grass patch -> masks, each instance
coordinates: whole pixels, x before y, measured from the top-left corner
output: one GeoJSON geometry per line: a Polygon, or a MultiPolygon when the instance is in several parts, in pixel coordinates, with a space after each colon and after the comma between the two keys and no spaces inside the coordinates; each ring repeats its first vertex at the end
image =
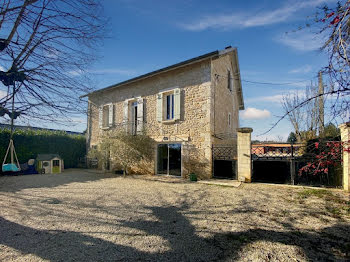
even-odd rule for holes
{"type": "MultiPolygon", "coordinates": [[[[326,206],[325,207],[326,211],[336,217],[340,217],[342,215],[350,215],[350,201],[348,201],[332,193],[331,191],[323,189],[304,189],[303,191],[299,192],[298,193],[300,201],[304,202],[303,201],[303,199],[305,199],[309,197],[316,197],[324,199],[326,202],[325,201],[326,206]]],[[[300,203],[303,204],[305,203],[300,203]]]]}
{"type": "Polygon", "coordinates": [[[313,196],[320,197],[318,198],[328,197],[326,196],[330,197],[333,196],[332,192],[328,191],[329,190],[319,189],[304,189],[303,191],[299,192],[298,193],[300,198],[307,198],[313,196]]]}

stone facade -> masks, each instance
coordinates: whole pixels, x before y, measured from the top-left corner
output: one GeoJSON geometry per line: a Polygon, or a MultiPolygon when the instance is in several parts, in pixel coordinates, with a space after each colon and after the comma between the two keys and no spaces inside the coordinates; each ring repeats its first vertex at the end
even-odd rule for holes
{"type": "MultiPolygon", "coordinates": [[[[349,191],[350,191],[350,153],[347,151],[343,150],[343,157],[342,155],[343,161],[343,186],[344,190],[349,191]]],[[[343,124],[339,126],[341,133],[341,139],[344,146],[344,148],[350,148],[350,122],[343,124]]]]}
{"type": "MultiPolygon", "coordinates": [[[[206,164],[201,176],[208,178],[212,176],[212,159],[211,148],[214,143],[225,143],[236,144],[236,130],[238,126],[238,110],[243,107],[243,100],[239,99],[236,90],[235,81],[232,81],[232,91],[228,87],[229,82],[227,78],[228,70],[234,74],[239,74],[239,68],[235,67],[234,57],[237,53],[236,49],[230,48],[219,52],[215,55],[173,68],[159,73],[149,74],[151,76],[141,78],[122,85],[116,85],[96,93],[88,94],[89,101],[88,126],[87,133],[88,148],[98,144],[102,134],[107,131],[122,128],[125,124],[125,115],[131,114],[125,112],[126,101],[137,101],[142,100],[142,123],[144,131],[158,143],[181,143],[181,173],[183,177],[191,170],[185,170],[185,162],[192,158],[194,153],[206,164]],[[178,89],[180,93],[179,112],[179,118],[173,121],[159,121],[157,109],[157,103],[160,93],[166,94],[178,89]],[[114,113],[110,116],[112,120],[108,127],[101,127],[100,121],[101,108],[106,105],[110,105],[114,113]],[[226,134],[225,138],[218,139],[216,134],[226,134]]],[[[157,173],[157,165],[155,165],[155,173],[157,173]]]]}

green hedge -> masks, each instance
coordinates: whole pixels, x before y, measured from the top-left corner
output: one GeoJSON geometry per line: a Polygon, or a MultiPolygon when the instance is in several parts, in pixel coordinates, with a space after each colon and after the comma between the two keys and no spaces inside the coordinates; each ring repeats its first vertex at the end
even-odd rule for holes
{"type": "MultiPolygon", "coordinates": [[[[79,162],[79,158],[86,156],[86,140],[84,135],[67,134],[66,132],[62,131],[38,130],[15,130],[13,139],[17,155],[20,163],[24,163],[32,158],[36,159],[37,154],[58,153],[64,161],[65,168],[77,167],[79,162]]],[[[0,129],[0,159],[2,164],[8,145],[10,136],[10,129],[0,129]]]]}

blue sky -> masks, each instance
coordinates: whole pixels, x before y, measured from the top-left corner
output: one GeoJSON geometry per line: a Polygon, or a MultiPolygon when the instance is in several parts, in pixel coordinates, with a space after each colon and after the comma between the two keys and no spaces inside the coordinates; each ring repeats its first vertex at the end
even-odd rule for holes
{"type": "MultiPolygon", "coordinates": [[[[269,128],[283,113],[280,102],[282,94],[292,90],[302,90],[312,79],[315,83],[318,70],[326,64],[326,57],[318,50],[321,42],[311,31],[291,32],[306,22],[307,16],[313,15],[318,7],[334,1],[311,0],[277,1],[271,0],[245,1],[149,0],[104,0],[105,15],[110,18],[109,37],[105,40],[98,53],[101,58],[90,70],[94,75],[96,87],[100,88],[194,57],[231,45],[238,48],[239,59],[246,111],[241,112],[240,125],[254,128],[253,137],[261,140],[286,138],[292,129],[288,121],[284,121],[265,136],[257,136],[269,128]],[[248,81],[257,82],[282,83],[296,83],[285,85],[275,85],[251,83],[248,81]]],[[[66,129],[82,131],[86,128],[85,116],[77,120],[77,125],[66,129]]]]}

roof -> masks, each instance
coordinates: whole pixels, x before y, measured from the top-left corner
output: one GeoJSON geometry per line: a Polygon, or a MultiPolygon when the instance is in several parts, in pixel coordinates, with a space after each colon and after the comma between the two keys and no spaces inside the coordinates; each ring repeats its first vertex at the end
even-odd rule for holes
{"type": "Polygon", "coordinates": [[[61,157],[57,154],[38,154],[36,160],[41,161],[49,161],[55,158],[60,158],[61,160],[61,157]]]}
{"type": "MultiPolygon", "coordinates": [[[[272,147],[290,147],[293,145],[290,143],[283,143],[275,142],[277,143],[267,142],[269,143],[264,143],[252,144],[252,147],[261,147],[265,146],[272,147]]],[[[301,143],[293,143],[294,148],[295,147],[304,145],[301,143]]]]}
{"type": "Polygon", "coordinates": [[[237,49],[230,46],[222,50],[217,50],[188,60],[168,66],[146,74],[141,75],[119,83],[97,90],[81,96],[80,98],[86,97],[92,95],[111,90],[118,87],[148,78],[156,75],[183,67],[192,64],[196,63],[228,53],[233,51],[234,56],[234,60],[235,66],[238,71],[234,80],[236,81],[235,86],[239,86],[237,91],[240,103],[239,107],[240,111],[244,109],[244,105],[239,67],[238,60],[237,49]]]}

